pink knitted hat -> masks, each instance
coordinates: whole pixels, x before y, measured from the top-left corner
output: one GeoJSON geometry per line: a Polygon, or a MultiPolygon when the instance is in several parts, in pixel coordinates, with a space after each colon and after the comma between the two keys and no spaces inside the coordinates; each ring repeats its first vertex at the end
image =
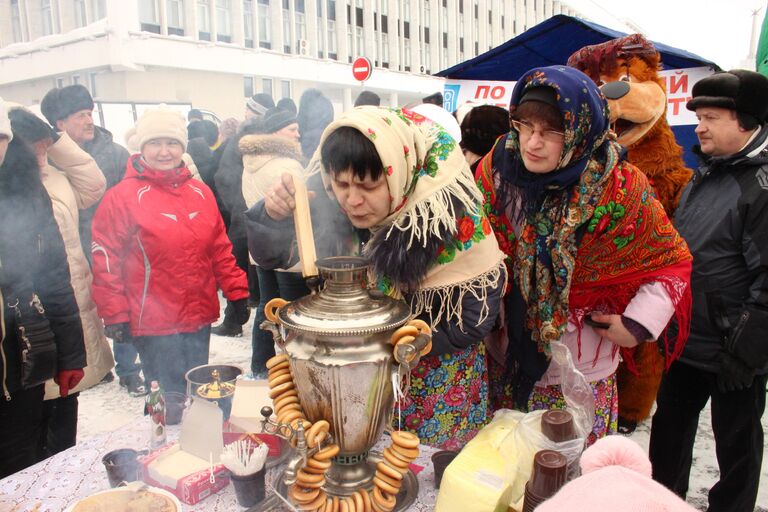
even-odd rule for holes
{"type": "Polygon", "coordinates": [[[696,512],[696,510],[662,485],[652,480],[650,461],[640,446],[623,436],[614,435],[601,439],[583,453],[581,460],[582,476],[566,484],[558,493],[535,509],[536,512],[616,512],[696,512]]]}

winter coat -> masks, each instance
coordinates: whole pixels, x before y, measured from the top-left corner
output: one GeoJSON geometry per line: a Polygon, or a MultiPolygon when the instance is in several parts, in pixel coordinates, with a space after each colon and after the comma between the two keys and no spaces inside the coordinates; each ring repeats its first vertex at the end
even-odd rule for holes
{"type": "MultiPolygon", "coordinates": [[[[349,222],[347,218],[340,210],[338,204],[330,199],[325,191],[319,173],[307,179],[307,189],[315,191],[315,198],[309,202],[318,259],[325,257],[351,254],[363,252],[361,245],[369,240],[369,230],[356,230],[349,222]]],[[[246,212],[245,218],[247,227],[250,254],[259,266],[268,269],[288,268],[295,264],[298,258],[292,217],[277,222],[267,215],[263,201],[259,201],[246,212]],[[270,240],[270,243],[262,243],[263,240],[270,240]]],[[[465,294],[461,303],[463,330],[453,322],[443,319],[433,332],[433,348],[429,355],[451,354],[466,349],[485,337],[492,329],[499,312],[501,300],[500,294],[488,292],[486,303],[488,310],[484,321],[479,323],[483,305],[472,293],[465,294]]],[[[400,260],[399,266],[412,265],[414,261],[429,261],[428,257],[420,258],[417,253],[428,250],[414,244],[407,252],[396,256],[393,261],[400,260]]],[[[441,305],[436,303],[426,311],[441,311],[441,305]]],[[[493,287],[498,288],[501,283],[495,283],[493,287]]]]}
{"type": "MultiPolygon", "coordinates": [[[[114,365],[112,351],[105,337],[102,322],[98,315],[91,294],[92,275],[88,261],[83,252],[79,236],[79,210],[87,208],[98,202],[105,192],[106,180],[93,159],[65,133],[48,150],[49,164],[41,172],[42,181],[51,199],[54,215],[66,248],[72,285],[80,313],[88,362],[83,379],[71,392],[78,392],[96,385],[114,365]]],[[[46,383],[46,399],[59,398],[59,389],[52,379],[46,383]]]]}
{"type": "Polygon", "coordinates": [[[763,125],[760,131],[744,149],[733,155],[715,158],[702,156],[703,162],[683,192],[675,217],[675,226],[688,244],[693,256],[693,268],[691,282],[693,301],[691,331],[680,361],[707,371],[719,372],[721,355],[724,349],[734,354],[749,366],[764,372],[768,367],[768,126],[763,125]]]}
{"type": "Polygon", "coordinates": [[[241,155],[238,147],[239,137],[231,137],[226,143],[214,179],[222,207],[227,211],[230,217],[230,224],[228,233],[230,240],[243,240],[247,237],[243,214],[247,209],[242,192],[242,186],[243,164],[241,155]]]}
{"type": "Polygon", "coordinates": [[[10,142],[4,163],[0,168],[0,257],[0,289],[3,307],[2,339],[0,345],[2,371],[0,375],[4,395],[7,400],[20,388],[20,371],[21,359],[16,320],[7,304],[14,297],[30,297],[34,293],[38,295],[55,337],[58,370],[84,368],[86,364],[86,353],[83,341],[83,332],[76,299],[70,281],[70,276],[65,247],[54,217],[50,199],[41,182],[35,154],[19,139],[15,138],[10,142]]]}
{"type": "Polygon", "coordinates": [[[190,171],[184,166],[172,171],[160,171],[147,167],[138,153],[130,157],[124,180],[107,192],[94,218],[92,255],[94,279],[93,294],[99,313],[106,325],[129,322],[132,336],[141,336],[194,332],[216,320],[220,314],[217,288],[221,287],[226,298],[232,301],[248,297],[247,278],[237,265],[211,190],[203,183],[190,177],[190,171]]]}
{"type": "MultiPolygon", "coordinates": [[[[123,146],[114,142],[112,134],[108,131],[98,126],[94,126],[94,139],[82,145],[83,149],[93,158],[106,179],[106,189],[108,190],[121,181],[124,175],[129,153],[123,146]]],[[[96,203],[80,212],[79,227],[81,242],[85,256],[90,259],[91,251],[91,225],[99,202],[96,203]]]]}
{"type": "Polygon", "coordinates": [[[303,169],[299,144],[287,138],[275,135],[247,135],[240,140],[239,147],[243,157],[242,192],[246,207],[249,208],[259,201],[263,199],[267,191],[281,178],[282,174],[287,172],[303,179],[303,169]]]}

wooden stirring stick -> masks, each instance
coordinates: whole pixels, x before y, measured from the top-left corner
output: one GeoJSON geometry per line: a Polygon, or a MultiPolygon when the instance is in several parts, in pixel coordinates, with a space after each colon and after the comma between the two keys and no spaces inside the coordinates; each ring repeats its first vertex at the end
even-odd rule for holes
{"type": "Polygon", "coordinates": [[[317,258],[310,212],[309,201],[307,189],[303,180],[294,177],[293,181],[295,190],[294,198],[295,202],[294,219],[294,223],[298,246],[299,256],[301,262],[302,276],[307,277],[318,276],[318,271],[315,263],[317,258]]]}

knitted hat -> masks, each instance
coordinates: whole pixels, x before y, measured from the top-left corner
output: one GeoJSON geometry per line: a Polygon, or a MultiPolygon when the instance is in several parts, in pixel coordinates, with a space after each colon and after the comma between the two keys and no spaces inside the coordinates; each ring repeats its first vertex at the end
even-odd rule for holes
{"type": "Polygon", "coordinates": [[[362,106],[365,105],[380,106],[381,98],[375,93],[371,91],[364,90],[359,94],[354,103],[354,107],[362,106]]]}
{"type": "Polygon", "coordinates": [[[254,95],[246,101],[246,107],[254,113],[262,115],[266,114],[267,110],[275,107],[274,101],[270,95],[265,93],[261,93],[254,95]]]}
{"type": "Polygon", "coordinates": [[[322,134],[327,125],[333,121],[335,113],[331,102],[320,90],[312,88],[305,91],[300,98],[299,107],[297,118],[301,139],[302,154],[309,159],[317,148],[322,134]]]}
{"type": "Polygon", "coordinates": [[[283,128],[292,124],[297,123],[297,119],[295,114],[278,108],[271,108],[265,115],[262,126],[265,133],[270,134],[275,133],[283,128]]]}
{"type": "Polygon", "coordinates": [[[688,110],[694,111],[700,107],[717,107],[729,109],[752,116],[762,123],[768,114],[768,78],[758,73],[745,70],[737,69],[726,72],[719,72],[698,81],[692,88],[692,99],[687,102],[686,106],[688,110]]]}
{"type": "Polygon", "coordinates": [[[73,114],[82,110],[93,110],[94,103],[90,93],[83,85],[77,84],[62,88],[50,90],[43,98],[41,104],[41,111],[50,124],[55,127],[57,121],[64,119],[73,114]]]}
{"type": "Polygon", "coordinates": [[[180,142],[185,150],[188,142],[187,133],[186,122],[183,116],[179,112],[169,108],[164,105],[161,105],[156,108],[147,109],[137,122],[133,129],[126,134],[126,139],[127,145],[131,148],[137,148],[140,152],[145,143],[153,139],[162,138],[168,138],[176,140],[180,142]]]}
{"type": "Polygon", "coordinates": [[[13,134],[11,129],[11,125],[8,117],[6,104],[0,96],[0,135],[8,137],[9,141],[13,139],[13,134]]]}
{"type": "Polygon", "coordinates": [[[484,155],[488,153],[499,136],[508,132],[510,128],[509,113],[506,109],[492,105],[482,105],[474,108],[467,113],[461,123],[461,144],[463,148],[477,155],[484,155]]]}
{"type": "Polygon", "coordinates": [[[641,447],[634,442],[622,436],[614,435],[599,440],[584,452],[581,459],[582,476],[566,484],[559,492],[536,508],[536,512],[595,512],[620,510],[624,512],[692,512],[696,510],[662,485],[651,479],[651,463],[641,447]]]}

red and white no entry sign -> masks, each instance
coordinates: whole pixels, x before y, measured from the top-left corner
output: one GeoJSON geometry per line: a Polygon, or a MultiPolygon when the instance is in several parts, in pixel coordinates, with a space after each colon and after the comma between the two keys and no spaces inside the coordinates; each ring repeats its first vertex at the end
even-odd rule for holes
{"type": "Polygon", "coordinates": [[[368,58],[364,57],[359,57],[355,59],[352,65],[353,77],[358,81],[362,82],[366,80],[371,76],[373,67],[371,62],[368,58]]]}

